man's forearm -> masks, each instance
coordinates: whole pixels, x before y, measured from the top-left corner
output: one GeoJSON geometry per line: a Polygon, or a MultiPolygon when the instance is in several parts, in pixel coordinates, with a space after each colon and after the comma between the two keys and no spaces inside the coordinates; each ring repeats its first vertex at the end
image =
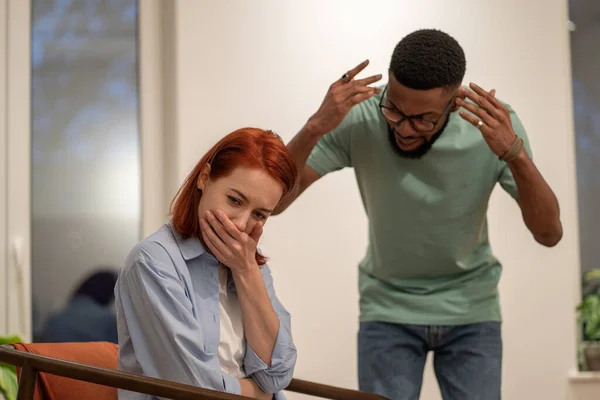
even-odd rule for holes
{"type": "Polygon", "coordinates": [[[288,143],[287,147],[295,161],[298,171],[299,178],[293,190],[283,198],[274,210],[273,215],[277,215],[281,213],[299,196],[306,185],[302,180],[304,174],[303,173],[308,157],[319,140],[323,135],[323,133],[319,132],[309,121],[295,137],[288,143]]]}
{"type": "Polygon", "coordinates": [[[295,160],[300,178],[294,190],[283,199],[274,211],[273,216],[282,212],[315,180],[319,178],[312,175],[313,180],[305,174],[305,164],[314,147],[322,136],[331,132],[340,125],[350,110],[355,106],[369,99],[374,95],[381,92],[379,88],[368,86],[382,79],[382,75],[378,74],[363,79],[354,79],[370,62],[366,60],[349,71],[341,78],[335,81],[329,88],[318,110],[311,116],[306,124],[287,146],[295,160]]]}
{"type": "Polygon", "coordinates": [[[555,245],[561,240],[563,232],[560,217],[559,203],[555,195],[533,162],[524,149],[523,149],[517,158],[509,162],[508,165],[512,173],[518,188],[518,202],[521,209],[524,221],[526,225],[540,244],[551,247],[555,245]]]}
{"type": "Polygon", "coordinates": [[[287,145],[288,149],[291,153],[300,171],[303,168],[311,152],[319,140],[325,133],[320,131],[309,121],[294,137],[287,145]]]}

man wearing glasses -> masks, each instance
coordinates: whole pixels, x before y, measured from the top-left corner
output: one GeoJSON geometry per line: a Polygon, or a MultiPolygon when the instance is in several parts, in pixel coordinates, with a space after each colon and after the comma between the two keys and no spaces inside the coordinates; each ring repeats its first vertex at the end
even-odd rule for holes
{"type": "Polygon", "coordinates": [[[359,266],[360,324],[358,343],[360,389],[393,399],[416,400],[419,396],[427,353],[433,350],[435,371],[444,400],[500,399],[502,354],[501,317],[497,288],[502,266],[493,254],[488,241],[486,215],[490,195],[497,182],[519,203],[526,226],[541,245],[552,247],[560,241],[562,234],[558,202],[553,192],[533,163],[525,129],[512,108],[496,99],[494,91],[487,91],[472,83],[469,88],[461,86],[467,64],[462,48],[452,37],[438,30],[419,30],[404,37],[395,48],[390,63],[388,84],[383,88],[369,86],[381,79],[381,75],[355,80],[356,75],[368,65],[366,61],[346,73],[331,86],[320,108],[288,145],[302,173],[296,192],[283,201],[275,213],[280,213],[314,182],[326,174],[347,167],[353,167],[369,219],[369,247],[359,266]]]}

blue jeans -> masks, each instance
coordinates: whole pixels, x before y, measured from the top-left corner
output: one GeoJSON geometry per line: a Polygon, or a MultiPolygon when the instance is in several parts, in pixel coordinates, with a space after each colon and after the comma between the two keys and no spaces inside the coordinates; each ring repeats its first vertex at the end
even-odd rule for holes
{"type": "Polygon", "coordinates": [[[426,358],[429,351],[434,351],[434,371],[444,400],[501,400],[502,350],[501,323],[489,322],[458,326],[430,326],[406,325],[377,322],[361,322],[358,339],[359,390],[379,394],[390,399],[407,400],[418,400],[420,395],[426,358]]]}

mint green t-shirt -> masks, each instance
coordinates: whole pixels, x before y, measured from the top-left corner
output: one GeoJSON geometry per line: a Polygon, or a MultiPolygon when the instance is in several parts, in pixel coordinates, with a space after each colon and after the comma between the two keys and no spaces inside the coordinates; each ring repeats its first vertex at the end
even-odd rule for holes
{"type": "MultiPolygon", "coordinates": [[[[478,130],[455,113],[451,114],[447,127],[430,151],[420,159],[405,159],[396,153],[388,139],[387,125],[378,107],[380,94],[354,107],[338,128],[321,139],[310,155],[307,165],[322,175],[348,167],[353,168],[369,223],[369,244],[365,255],[359,264],[360,321],[379,321],[395,323],[434,325],[453,325],[502,320],[497,287],[502,267],[490,248],[486,215],[490,196],[497,182],[516,200],[519,193],[508,166],[491,151],[478,130]]],[[[508,104],[515,133],[524,139],[527,152],[531,152],[525,129],[513,109],[508,104]]]]}

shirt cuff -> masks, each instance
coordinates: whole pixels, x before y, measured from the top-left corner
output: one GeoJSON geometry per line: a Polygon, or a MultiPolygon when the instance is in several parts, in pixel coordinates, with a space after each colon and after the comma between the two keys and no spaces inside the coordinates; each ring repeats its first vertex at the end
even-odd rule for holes
{"type": "Polygon", "coordinates": [[[320,175],[321,177],[325,175],[330,172],[332,168],[326,168],[328,167],[321,165],[323,164],[319,162],[315,159],[309,157],[306,162],[306,165],[312,169],[320,175]]]}
{"type": "Polygon", "coordinates": [[[227,374],[222,374],[223,378],[223,384],[225,392],[227,392],[233,394],[241,395],[241,389],[240,382],[237,378],[227,374]]]}
{"type": "Polygon", "coordinates": [[[271,365],[270,367],[255,353],[250,344],[247,343],[245,359],[244,360],[244,366],[246,374],[250,376],[260,371],[279,372],[283,372],[290,368],[287,361],[291,359],[290,352],[294,352],[295,350],[291,343],[291,335],[284,329],[282,329],[282,325],[280,322],[280,328],[278,332],[275,345],[271,357],[271,365]]]}

